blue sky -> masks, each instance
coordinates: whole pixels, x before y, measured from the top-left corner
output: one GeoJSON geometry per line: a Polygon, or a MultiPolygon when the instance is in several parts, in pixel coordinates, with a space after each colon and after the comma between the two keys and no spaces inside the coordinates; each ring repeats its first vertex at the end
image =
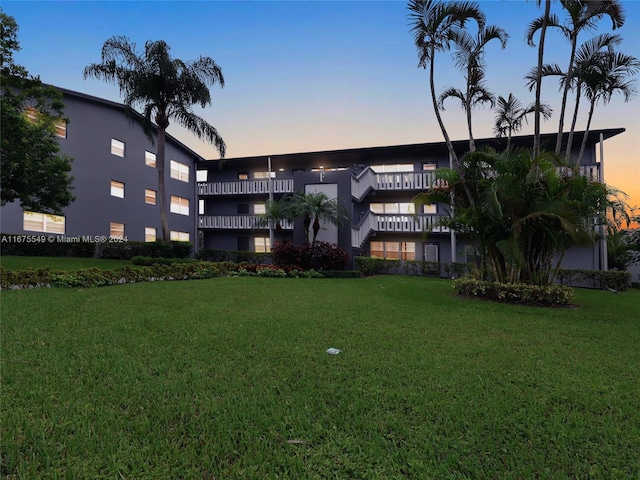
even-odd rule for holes
{"type": "MultiPolygon", "coordinates": [[[[218,128],[228,146],[227,158],[305,151],[442,141],[429,98],[427,71],[417,68],[417,56],[409,30],[406,2],[398,1],[109,1],[55,1],[46,2],[2,0],[2,10],[17,20],[22,50],[15,59],[45,82],[120,102],[118,88],[95,79],[82,80],[83,67],[99,61],[103,41],[114,34],[127,36],[142,48],[146,40],[166,40],[175,57],[190,61],[201,55],[211,57],[221,66],[227,86],[213,89],[213,105],[199,113],[218,128]]],[[[534,99],[522,78],[536,62],[536,49],[527,46],[523,36],[529,22],[542,13],[534,1],[512,0],[479,1],[489,24],[501,25],[511,36],[505,51],[496,43],[487,47],[487,83],[494,94],[506,97],[511,91],[526,104],[534,99]]],[[[640,204],[640,99],[625,103],[619,97],[595,113],[592,128],[626,127],[627,132],[605,143],[607,181],[634,196],[631,203],[640,204]]],[[[624,37],[620,50],[640,58],[640,1],[623,1],[627,19],[619,33],[624,37]]],[[[462,85],[462,77],[446,53],[437,57],[436,90],[462,85]]],[[[449,103],[443,117],[452,139],[467,138],[463,112],[457,104],[449,103]]],[[[545,62],[556,62],[565,69],[569,54],[568,42],[557,33],[551,33],[545,62]]],[[[493,113],[487,107],[474,111],[474,134],[477,138],[492,136],[493,113]]],[[[214,149],[175,127],[168,130],[204,157],[218,158],[214,149]]],[[[558,83],[549,80],[546,84],[543,99],[559,111],[558,83]]],[[[545,133],[557,130],[557,116],[542,126],[545,133]]],[[[610,21],[600,20],[597,33],[610,32],[610,21]]],[[[532,133],[532,126],[526,126],[522,133],[532,133]]],[[[581,42],[593,35],[586,32],[581,42]]],[[[584,116],[578,125],[584,129],[584,116]]],[[[560,13],[557,1],[553,8],[560,13]]]]}

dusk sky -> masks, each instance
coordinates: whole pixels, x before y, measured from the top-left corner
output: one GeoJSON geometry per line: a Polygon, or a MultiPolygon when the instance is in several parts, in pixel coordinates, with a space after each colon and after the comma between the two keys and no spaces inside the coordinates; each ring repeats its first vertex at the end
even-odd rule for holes
{"type": "MultiPolygon", "coordinates": [[[[417,68],[418,59],[410,31],[406,1],[203,1],[199,2],[155,1],[61,1],[39,2],[2,0],[2,10],[17,19],[21,49],[15,60],[47,83],[120,102],[118,87],[95,79],[82,80],[83,67],[100,61],[101,46],[110,35],[126,35],[142,49],[146,40],[166,40],[174,57],[194,61],[199,55],[212,57],[223,70],[226,87],[212,87],[213,106],[198,112],[219,130],[227,145],[227,158],[284,153],[443,141],[430,102],[427,71],[417,68]]],[[[527,46],[524,36],[528,23],[543,13],[535,1],[497,0],[479,2],[490,24],[500,25],[511,35],[505,51],[495,41],[487,46],[487,85],[494,94],[506,97],[511,92],[526,105],[535,99],[522,78],[536,63],[537,49],[527,46]]],[[[626,132],[605,142],[606,182],[630,194],[629,204],[640,205],[640,96],[627,103],[618,95],[607,105],[596,110],[591,129],[624,127],[626,132]]],[[[624,39],[619,50],[640,58],[640,0],[623,1],[627,23],[617,31],[624,39]]],[[[436,88],[438,92],[449,86],[463,87],[463,77],[446,53],[436,58],[436,88]]],[[[554,31],[550,34],[545,63],[557,63],[566,70],[569,56],[569,42],[554,31]]],[[[443,115],[452,139],[467,139],[463,110],[451,100],[443,115]]],[[[557,80],[547,80],[544,85],[543,100],[554,107],[554,117],[543,125],[543,133],[557,132],[560,98],[557,80]]],[[[495,114],[487,107],[474,110],[474,137],[491,137],[495,114]]],[[[171,126],[168,131],[205,158],[219,158],[214,148],[171,126]]],[[[611,32],[611,22],[605,18],[599,22],[597,32],[584,32],[579,44],[597,33],[611,32]]],[[[587,108],[585,104],[578,129],[585,129],[587,108]]],[[[533,133],[533,120],[521,133],[533,133]]],[[[557,1],[552,8],[564,19],[557,1]]]]}

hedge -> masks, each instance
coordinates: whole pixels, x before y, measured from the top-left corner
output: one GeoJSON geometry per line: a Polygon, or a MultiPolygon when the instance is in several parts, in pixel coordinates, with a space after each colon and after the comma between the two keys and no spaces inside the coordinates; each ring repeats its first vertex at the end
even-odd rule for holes
{"type": "Polygon", "coordinates": [[[477,297],[489,300],[511,303],[540,306],[565,306],[569,305],[571,300],[574,296],[573,288],[563,285],[556,284],[544,286],[524,284],[508,284],[496,282],[491,282],[479,280],[469,277],[464,277],[452,281],[452,287],[457,290],[457,294],[472,297],[477,297]]]}

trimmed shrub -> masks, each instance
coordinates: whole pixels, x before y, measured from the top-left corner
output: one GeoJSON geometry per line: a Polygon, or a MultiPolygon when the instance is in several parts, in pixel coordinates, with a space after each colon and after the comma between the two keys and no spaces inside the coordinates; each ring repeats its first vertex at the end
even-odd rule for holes
{"type": "Polygon", "coordinates": [[[189,242],[180,242],[176,241],[166,242],[158,240],[155,242],[141,242],[137,241],[119,242],[109,242],[97,244],[97,257],[107,259],[122,259],[129,260],[136,256],[150,257],[155,258],[186,258],[190,256],[194,246],[189,242]]]}
{"type": "Polygon", "coordinates": [[[558,275],[558,279],[561,284],[568,285],[578,285],[582,284],[588,287],[602,289],[610,288],[619,291],[625,291],[631,283],[632,278],[630,273],[625,271],[610,271],[594,270],[572,269],[560,269],[558,275]]]}
{"type": "Polygon", "coordinates": [[[78,241],[67,242],[62,239],[72,239],[64,235],[42,234],[36,234],[30,235],[22,234],[18,235],[6,234],[0,234],[0,250],[2,255],[11,256],[35,256],[58,257],[73,257],[90,258],[95,255],[96,247],[96,243],[88,241],[83,241],[81,237],[78,237],[78,241]]]}
{"type": "Polygon", "coordinates": [[[318,241],[301,245],[296,245],[290,242],[276,242],[270,253],[275,264],[280,266],[289,265],[287,266],[295,265],[300,266],[306,270],[312,269],[319,270],[344,270],[349,257],[348,253],[338,245],[328,242],[318,241]]]}
{"type": "Polygon", "coordinates": [[[452,287],[461,295],[508,303],[512,303],[539,306],[568,306],[574,295],[573,288],[566,286],[557,284],[545,286],[522,284],[508,284],[478,280],[470,277],[464,277],[452,281],[452,287]]]}
{"type": "Polygon", "coordinates": [[[257,264],[263,264],[272,256],[268,253],[244,251],[237,251],[215,250],[209,249],[211,250],[201,250],[197,252],[196,259],[214,262],[233,262],[238,263],[245,262],[257,264]]]}

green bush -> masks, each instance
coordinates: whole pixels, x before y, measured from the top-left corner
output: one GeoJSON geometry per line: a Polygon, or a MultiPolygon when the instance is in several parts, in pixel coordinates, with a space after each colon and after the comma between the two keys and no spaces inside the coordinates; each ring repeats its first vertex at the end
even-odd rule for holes
{"type": "Polygon", "coordinates": [[[592,288],[604,289],[609,288],[619,291],[625,291],[631,283],[632,278],[630,273],[625,271],[607,271],[597,270],[575,269],[560,269],[558,275],[559,282],[564,285],[578,285],[583,284],[592,288]]]}
{"type": "Polygon", "coordinates": [[[246,262],[256,264],[262,264],[270,257],[270,253],[263,253],[244,251],[232,251],[207,249],[198,251],[196,255],[196,259],[214,262],[233,262],[237,263],[246,262]]]}
{"type": "Polygon", "coordinates": [[[129,260],[137,256],[157,258],[186,258],[190,256],[194,246],[189,242],[172,241],[168,242],[158,240],[155,242],[142,242],[138,241],[116,242],[106,242],[97,244],[97,257],[107,259],[122,259],[129,260]]]}
{"type": "Polygon", "coordinates": [[[452,281],[452,287],[461,295],[508,303],[513,303],[540,306],[565,306],[569,304],[574,295],[573,288],[559,284],[543,286],[524,284],[509,284],[479,280],[469,277],[464,277],[452,281]]]}

